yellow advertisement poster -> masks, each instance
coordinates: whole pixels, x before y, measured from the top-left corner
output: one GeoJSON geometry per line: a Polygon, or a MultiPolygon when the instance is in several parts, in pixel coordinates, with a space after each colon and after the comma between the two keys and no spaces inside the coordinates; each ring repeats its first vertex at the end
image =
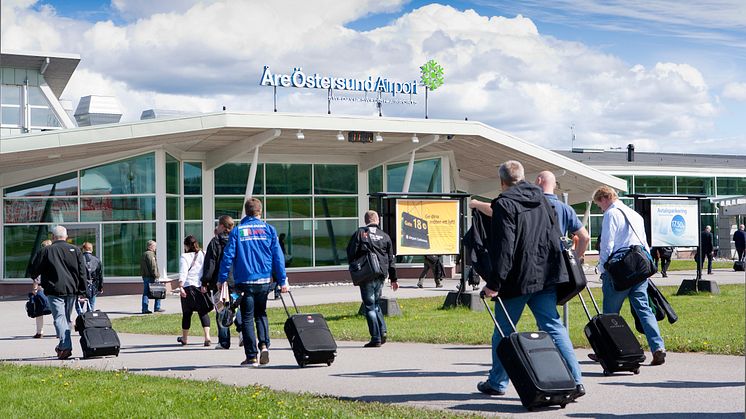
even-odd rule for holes
{"type": "Polygon", "coordinates": [[[436,255],[459,254],[459,200],[437,200],[401,199],[396,201],[396,230],[395,239],[397,246],[397,255],[436,255]]]}

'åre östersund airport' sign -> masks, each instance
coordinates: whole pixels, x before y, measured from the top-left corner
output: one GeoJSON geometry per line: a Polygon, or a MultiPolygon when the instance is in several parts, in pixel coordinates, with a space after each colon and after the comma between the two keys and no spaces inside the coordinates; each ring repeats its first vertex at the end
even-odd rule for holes
{"type": "MultiPolygon", "coordinates": [[[[394,97],[398,94],[412,95],[417,93],[417,81],[405,82],[392,81],[386,78],[369,76],[365,78],[322,76],[317,73],[307,74],[299,67],[294,68],[292,73],[286,74],[272,73],[269,66],[264,66],[260,83],[261,86],[306,88],[332,90],[340,90],[380,94],[390,94],[394,97]]],[[[410,100],[385,100],[374,98],[332,98],[336,100],[342,100],[399,103],[415,104],[410,100]]]]}

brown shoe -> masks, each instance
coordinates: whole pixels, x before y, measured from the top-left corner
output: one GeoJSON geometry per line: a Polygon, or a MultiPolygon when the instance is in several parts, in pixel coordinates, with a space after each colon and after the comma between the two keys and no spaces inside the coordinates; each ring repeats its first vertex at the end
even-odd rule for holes
{"type": "Polygon", "coordinates": [[[58,354],[58,359],[63,360],[65,360],[71,357],[72,355],[72,349],[62,349],[64,350],[60,350],[58,354]]]}
{"type": "Polygon", "coordinates": [[[661,365],[665,363],[666,352],[664,350],[660,349],[653,353],[653,358],[650,365],[653,366],[661,365]]]}

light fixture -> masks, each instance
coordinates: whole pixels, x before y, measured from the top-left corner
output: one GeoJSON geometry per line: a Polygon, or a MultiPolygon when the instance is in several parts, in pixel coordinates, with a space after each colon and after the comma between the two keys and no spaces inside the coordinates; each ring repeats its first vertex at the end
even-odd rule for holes
{"type": "Polygon", "coordinates": [[[344,135],[343,135],[342,131],[338,131],[338,133],[336,137],[338,141],[344,141],[345,139],[344,135]]]}
{"type": "Polygon", "coordinates": [[[377,142],[381,142],[383,141],[383,137],[382,136],[379,131],[379,133],[376,133],[375,137],[375,141],[377,142]]]}
{"type": "Polygon", "coordinates": [[[297,133],[296,134],[296,138],[299,140],[304,140],[305,137],[303,131],[299,129],[297,133]]]}
{"type": "Polygon", "coordinates": [[[411,142],[417,144],[415,143],[419,143],[419,140],[416,134],[413,134],[411,138],[411,142]]]}

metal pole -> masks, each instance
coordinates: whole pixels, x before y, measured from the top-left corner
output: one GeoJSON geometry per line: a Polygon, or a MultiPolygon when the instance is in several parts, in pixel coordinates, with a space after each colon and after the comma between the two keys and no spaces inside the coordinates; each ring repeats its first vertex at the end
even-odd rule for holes
{"type": "MultiPolygon", "coordinates": [[[[566,302],[563,306],[563,323],[567,330],[569,331],[569,307],[567,303],[566,302]]],[[[566,192],[562,193],[563,198],[563,202],[568,205],[569,197],[568,193],[566,192]]],[[[562,235],[566,234],[563,230],[562,235]]],[[[581,268],[582,270],[582,265],[581,268]]]]}
{"type": "Polygon", "coordinates": [[[276,101],[277,95],[277,87],[275,86],[273,86],[273,98],[274,112],[277,112],[277,99],[276,101]]]}
{"type": "Polygon", "coordinates": [[[402,193],[408,193],[409,191],[411,181],[412,177],[415,157],[415,153],[414,149],[411,153],[410,159],[404,179],[402,189],[402,193]]]}
{"type": "MultiPolygon", "coordinates": [[[[255,180],[256,176],[256,172],[258,163],[258,159],[259,147],[255,147],[251,166],[250,167],[249,174],[246,187],[244,201],[245,201],[252,197],[255,180]]],[[[244,208],[242,212],[244,217],[247,215],[244,208]]]]}

